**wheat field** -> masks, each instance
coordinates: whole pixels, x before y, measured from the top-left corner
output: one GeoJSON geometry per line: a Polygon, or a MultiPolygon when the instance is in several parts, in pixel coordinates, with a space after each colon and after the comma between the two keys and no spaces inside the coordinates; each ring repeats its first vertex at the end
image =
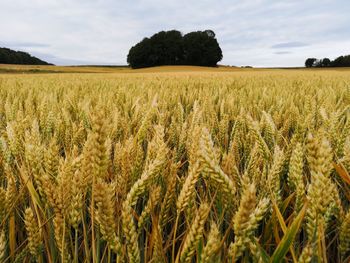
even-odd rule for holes
{"type": "Polygon", "coordinates": [[[42,74],[34,75],[0,74],[0,262],[232,262],[350,262],[350,116],[350,72],[344,71],[264,70],[266,71],[149,73],[127,74],[42,74]]]}

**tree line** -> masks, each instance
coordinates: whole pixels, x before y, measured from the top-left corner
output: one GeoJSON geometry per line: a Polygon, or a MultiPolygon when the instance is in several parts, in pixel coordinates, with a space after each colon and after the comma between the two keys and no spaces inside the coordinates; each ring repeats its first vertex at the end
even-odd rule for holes
{"type": "Polygon", "coordinates": [[[53,65],[36,57],[32,56],[28,53],[27,52],[19,51],[12,50],[8,48],[0,48],[0,64],[12,64],[33,65],[53,65]]]}
{"type": "Polygon", "coordinates": [[[127,56],[127,61],[132,68],[139,68],[166,65],[185,65],[208,66],[216,66],[223,56],[222,51],[215,37],[215,33],[211,30],[191,32],[184,35],[175,29],[170,31],[162,31],[155,34],[149,38],[145,38],[140,42],[131,48],[127,56]]]}
{"type": "Polygon", "coordinates": [[[314,67],[350,67],[350,55],[345,55],[347,56],[341,56],[333,60],[333,61],[328,58],[320,59],[312,58],[308,58],[305,62],[305,67],[309,68],[314,67]]]}

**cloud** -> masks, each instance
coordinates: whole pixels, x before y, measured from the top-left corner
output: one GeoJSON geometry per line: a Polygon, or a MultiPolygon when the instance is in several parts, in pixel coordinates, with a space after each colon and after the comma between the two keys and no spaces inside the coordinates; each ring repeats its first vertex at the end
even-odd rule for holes
{"type": "MultiPolygon", "coordinates": [[[[283,43],[276,44],[270,47],[274,49],[287,48],[296,48],[309,46],[309,44],[301,42],[285,42],[283,43]]],[[[281,53],[276,53],[279,54],[281,53]]]]}
{"type": "Polygon", "coordinates": [[[126,57],[131,46],[144,38],[162,30],[177,29],[184,33],[196,30],[213,29],[223,51],[224,58],[221,64],[264,66],[294,66],[303,65],[305,58],[310,56],[331,57],[350,53],[350,28],[346,26],[350,21],[348,13],[350,2],[346,0],[287,0],[283,1],[261,0],[240,1],[236,0],[167,0],[135,0],[134,2],[117,0],[31,0],[3,0],[0,7],[1,27],[0,34],[1,44],[31,53],[36,52],[44,54],[59,64],[66,64],[78,62],[93,64],[126,64],[126,57]],[[277,54],[292,49],[296,51],[292,53],[277,54]],[[277,52],[271,52],[271,48],[277,52]]]}
{"type": "Polygon", "coordinates": [[[22,48],[36,48],[51,47],[49,46],[51,45],[42,43],[28,42],[14,41],[10,41],[4,42],[0,41],[0,46],[5,47],[22,48]]]}
{"type": "Polygon", "coordinates": [[[292,54],[292,52],[288,51],[277,51],[279,52],[275,52],[273,53],[279,55],[292,54]]]}

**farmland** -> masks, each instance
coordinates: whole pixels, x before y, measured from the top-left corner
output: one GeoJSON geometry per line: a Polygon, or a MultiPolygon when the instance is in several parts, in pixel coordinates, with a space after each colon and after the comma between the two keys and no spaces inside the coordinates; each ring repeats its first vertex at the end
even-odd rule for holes
{"type": "Polygon", "coordinates": [[[348,262],[350,253],[350,70],[318,70],[246,69],[228,68],[208,69],[184,67],[132,70],[125,68],[39,67],[9,66],[0,77],[0,262],[154,262],[348,262]]]}

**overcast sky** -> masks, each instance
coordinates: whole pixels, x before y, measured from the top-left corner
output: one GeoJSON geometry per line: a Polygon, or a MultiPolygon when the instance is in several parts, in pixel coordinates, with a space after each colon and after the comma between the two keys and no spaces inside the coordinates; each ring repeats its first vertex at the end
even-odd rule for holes
{"type": "Polygon", "coordinates": [[[223,51],[223,59],[221,64],[263,66],[303,66],[306,57],[328,57],[332,59],[340,55],[350,54],[350,0],[200,0],[135,0],[131,1],[105,0],[0,0],[0,46],[26,51],[48,61],[59,65],[78,64],[126,64],[126,58],[129,48],[143,38],[161,30],[177,29],[184,33],[200,30],[210,29],[214,31],[223,51]]]}

